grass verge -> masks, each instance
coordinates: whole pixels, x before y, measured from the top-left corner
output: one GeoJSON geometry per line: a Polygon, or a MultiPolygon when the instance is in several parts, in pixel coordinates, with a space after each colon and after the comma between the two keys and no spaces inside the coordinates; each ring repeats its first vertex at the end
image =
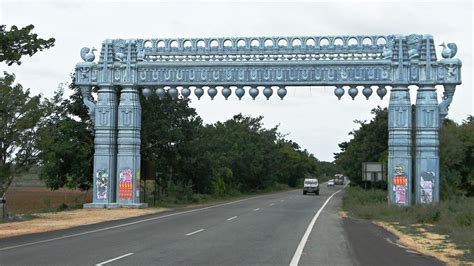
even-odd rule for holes
{"type": "Polygon", "coordinates": [[[423,253],[434,256],[450,264],[472,264],[474,260],[474,198],[458,197],[443,201],[438,206],[412,206],[403,208],[387,205],[387,191],[376,189],[366,191],[359,187],[350,186],[344,195],[342,205],[343,211],[352,217],[373,220],[380,225],[385,227],[400,237],[401,242],[423,253]]]}

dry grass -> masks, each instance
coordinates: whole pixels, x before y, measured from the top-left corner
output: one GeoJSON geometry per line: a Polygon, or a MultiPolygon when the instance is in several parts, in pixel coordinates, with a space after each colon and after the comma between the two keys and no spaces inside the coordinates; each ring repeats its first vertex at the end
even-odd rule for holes
{"type": "Polygon", "coordinates": [[[133,217],[161,212],[167,209],[161,208],[137,209],[122,208],[116,209],[79,209],[70,211],[54,212],[65,206],[81,208],[83,204],[92,201],[92,192],[68,189],[61,189],[54,191],[47,188],[30,186],[26,187],[16,186],[9,189],[6,195],[7,199],[7,207],[9,212],[15,214],[32,214],[35,218],[30,220],[6,223],[0,223],[0,238],[3,238],[27,234],[52,231],[90,224],[133,217]]]}
{"type": "Polygon", "coordinates": [[[0,238],[4,238],[9,237],[27,234],[51,231],[69,228],[77,226],[90,224],[133,217],[161,212],[167,210],[163,208],[135,209],[122,208],[117,209],[83,209],[53,213],[45,213],[35,214],[38,218],[26,221],[6,223],[0,224],[0,238]]]}
{"type": "Polygon", "coordinates": [[[6,194],[7,202],[7,207],[10,212],[16,214],[28,214],[49,211],[56,211],[61,205],[65,204],[70,207],[79,206],[85,203],[92,201],[92,191],[84,191],[68,189],[63,188],[58,190],[53,191],[44,187],[11,187],[6,194]]]}
{"type": "MultiPolygon", "coordinates": [[[[433,227],[433,225],[421,224],[415,224],[409,227],[414,232],[408,233],[405,232],[408,228],[397,223],[392,223],[377,221],[374,223],[382,227],[395,235],[399,238],[399,243],[409,248],[417,251],[423,254],[434,257],[450,265],[465,265],[466,262],[462,262],[456,258],[456,257],[465,255],[465,251],[460,249],[451,241],[450,241],[448,236],[436,233],[430,232],[425,227],[433,227]]],[[[469,264],[474,266],[474,263],[469,264]]]]}
{"type": "Polygon", "coordinates": [[[349,215],[347,211],[340,210],[339,213],[340,216],[344,218],[350,217],[349,216],[349,215]]]}

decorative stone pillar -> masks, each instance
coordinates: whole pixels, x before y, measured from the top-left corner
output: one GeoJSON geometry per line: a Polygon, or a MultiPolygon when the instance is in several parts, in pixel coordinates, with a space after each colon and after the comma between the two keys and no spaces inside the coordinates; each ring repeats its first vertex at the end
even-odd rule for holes
{"type": "Polygon", "coordinates": [[[388,167],[389,203],[400,206],[409,206],[411,203],[412,164],[411,147],[412,116],[409,89],[405,86],[398,85],[391,89],[390,100],[388,109],[389,149],[388,167]]]}
{"type": "MultiPolygon", "coordinates": [[[[115,188],[116,158],[117,145],[116,141],[117,127],[117,93],[115,88],[111,85],[101,85],[98,90],[98,99],[94,110],[91,97],[84,98],[87,107],[89,108],[89,113],[94,115],[95,129],[95,138],[94,142],[95,146],[94,159],[93,194],[93,202],[88,204],[84,204],[84,208],[102,208],[115,201],[115,188]]],[[[81,87],[84,97],[86,90],[81,87]]]]}
{"type": "Polygon", "coordinates": [[[436,90],[433,85],[424,85],[418,89],[416,104],[416,171],[415,182],[416,200],[417,204],[430,204],[439,202],[439,129],[440,125],[439,112],[436,90]]]}
{"type": "Polygon", "coordinates": [[[116,200],[117,204],[122,205],[127,205],[137,207],[146,207],[146,204],[140,204],[140,147],[141,139],[140,135],[141,125],[141,108],[138,89],[131,86],[124,87],[121,91],[120,102],[118,109],[118,142],[117,165],[117,182],[116,187],[117,191],[116,200]]]}

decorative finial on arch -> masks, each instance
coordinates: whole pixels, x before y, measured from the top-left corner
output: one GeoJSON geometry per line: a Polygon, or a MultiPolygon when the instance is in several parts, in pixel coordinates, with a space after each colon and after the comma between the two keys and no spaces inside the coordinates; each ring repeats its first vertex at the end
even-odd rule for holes
{"type": "Polygon", "coordinates": [[[448,59],[452,58],[456,55],[457,51],[457,45],[454,43],[450,43],[446,44],[443,42],[440,46],[444,47],[441,53],[441,54],[443,58],[448,59]]]}
{"type": "Polygon", "coordinates": [[[97,51],[97,49],[93,47],[92,48],[84,47],[83,47],[80,52],[81,58],[86,62],[93,62],[95,60],[95,56],[94,51],[97,51]]]}

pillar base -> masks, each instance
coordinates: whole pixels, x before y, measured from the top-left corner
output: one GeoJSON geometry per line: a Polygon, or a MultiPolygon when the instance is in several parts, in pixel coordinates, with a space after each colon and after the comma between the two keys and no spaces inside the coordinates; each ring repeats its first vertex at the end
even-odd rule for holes
{"type": "Polygon", "coordinates": [[[109,209],[122,208],[135,208],[137,209],[148,208],[148,204],[146,203],[132,203],[128,204],[114,203],[85,203],[87,204],[83,204],[83,208],[86,209],[96,209],[105,208],[109,209]]]}

